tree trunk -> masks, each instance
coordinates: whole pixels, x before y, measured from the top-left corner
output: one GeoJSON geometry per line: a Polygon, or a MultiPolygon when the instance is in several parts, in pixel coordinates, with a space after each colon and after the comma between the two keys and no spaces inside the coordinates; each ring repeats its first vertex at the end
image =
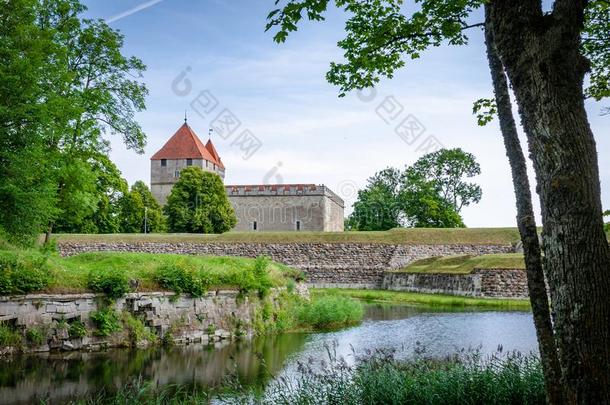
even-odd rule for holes
{"type": "Polygon", "coordinates": [[[50,223],[47,228],[47,230],[45,233],[44,245],[48,245],[50,242],[52,233],[53,225],[54,224],[50,223]]]}
{"type": "Polygon", "coordinates": [[[548,280],[553,305],[556,337],[566,403],[610,403],[610,269],[610,249],[603,230],[599,178],[596,147],[584,106],[583,79],[589,65],[580,52],[580,34],[583,24],[585,2],[576,0],[556,0],[551,14],[544,14],[539,0],[491,0],[488,20],[498,52],[514,90],[536,173],[544,230],[543,235],[544,267],[548,280]]]}
{"type": "MultiPolygon", "coordinates": [[[[487,26],[485,32],[485,38],[487,54],[493,85],[499,121],[507,156],[510,164],[517,209],[517,223],[523,247],[525,260],[529,294],[544,374],[547,397],[550,404],[563,404],[560,380],[561,373],[553,333],[548,299],[543,272],[541,253],[532,203],[526,163],[518,135],[516,125],[514,120],[508,86],[503,66],[496,52],[492,33],[487,26]]],[[[489,8],[486,6],[486,15],[489,8]]]]}

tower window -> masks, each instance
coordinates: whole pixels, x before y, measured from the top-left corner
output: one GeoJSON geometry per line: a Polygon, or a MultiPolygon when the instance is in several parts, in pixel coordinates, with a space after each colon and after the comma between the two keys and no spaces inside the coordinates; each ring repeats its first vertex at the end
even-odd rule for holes
{"type": "Polygon", "coordinates": [[[188,159],[186,159],[186,165],[188,166],[192,166],[193,162],[194,161],[190,158],[188,159]]]}
{"type": "Polygon", "coordinates": [[[206,168],[208,168],[208,163],[210,162],[206,160],[205,162],[206,164],[206,168]]]}
{"type": "Polygon", "coordinates": [[[167,159],[161,159],[161,165],[162,167],[166,167],[167,165],[167,159]]]}
{"type": "Polygon", "coordinates": [[[176,178],[179,178],[180,176],[180,171],[178,170],[176,170],[174,174],[175,179],[176,178]]]}
{"type": "Polygon", "coordinates": [[[298,220],[296,222],[296,231],[300,231],[301,229],[301,222],[302,221],[298,220]]]}
{"type": "Polygon", "coordinates": [[[257,229],[257,221],[253,221],[252,226],[252,228],[255,232],[257,229]]]}

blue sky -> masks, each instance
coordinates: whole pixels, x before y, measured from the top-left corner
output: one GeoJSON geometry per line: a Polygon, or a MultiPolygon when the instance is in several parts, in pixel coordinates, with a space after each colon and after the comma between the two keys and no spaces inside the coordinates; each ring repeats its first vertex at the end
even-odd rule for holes
{"type": "MultiPolygon", "coordinates": [[[[150,90],[146,110],[136,116],[149,138],[144,156],[126,150],[118,138],[113,140],[111,157],[131,184],[137,180],[149,181],[149,158],[181,126],[186,108],[190,126],[205,140],[212,121],[226,109],[241,123],[233,134],[213,135],[213,140],[227,168],[226,184],[293,183],[299,182],[325,184],[345,199],[347,212],[351,211],[356,189],[365,185],[367,177],[388,166],[402,167],[415,161],[434,140],[446,147],[460,147],[476,156],[482,167],[482,175],[475,180],[483,187],[483,199],[479,204],[463,209],[466,226],[514,226],[514,199],[509,169],[497,123],[493,122],[484,128],[478,127],[471,113],[473,100],[492,95],[481,34],[473,30],[469,46],[435,48],[423,54],[419,60],[411,61],[392,79],[382,81],[373,94],[351,94],[338,99],[338,89],[326,82],[324,76],[330,61],[341,59],[341,53],[335,43],[344,36],[344,14],[330,10],[325,23],[306,23],[282,45],[275,44],[270,33],[264,32],[266,14],[273,8],[274,0],[95,0],[86,0],[86,17],[109,19],[125,36],[125,54],[140,57],[148,67],[143,79],[150,90]],[[425,129],[415,141],[407,143],[394,130],[402,120],[411,121],[414,116],[425,129]],[[260,142],[260,148],[243,151],[238,140],[245,129],[260,142]],[[124,12],[146,4],[151,6],[129,15],[124,12]],[[209,114],[201,107],[204,100],[216,100],[208,104],[209,114]],[[199,114],[190,104],[194,101],[199,114]]],[[[610,116],[598,116],[603,104],[588,102],[589,118],[597,140],[604,207],[610,207],[610,116]]]]}

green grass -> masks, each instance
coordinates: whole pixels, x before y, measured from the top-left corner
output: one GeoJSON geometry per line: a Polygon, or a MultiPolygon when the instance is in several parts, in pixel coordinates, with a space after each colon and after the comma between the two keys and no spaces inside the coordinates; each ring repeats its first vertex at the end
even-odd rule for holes
{"type": "Polygon", "coordinates": [[[419,260],[412,263],[404,268],[397,270],[398,272],[421,273],[469,274],[476,268],[491,269],[525,269],[524,259],[522,254],[514,253],[506,254],[492,254],[477,256],[469,255],[465,255],[438,257],[433,257],[419,260]]]}
{"type": "Polygon", "coordinates": [[[436,307],[445,307],[483,309],[524,310],[530,310],[530,305],[529,300],[497,299],[464,297],[435,294],[428,294],[382,290],[346,289],[312,289],[311,293],[315,296],[329,295],[349,297],[372,302],[380,302],[400,304],[418,305],[436,307]]]}
{"type": "MultiPolygon", "coordinates": [[[[300,277],[300,272],[281,264],[273,262],[267,263],[265,274],[256,271],[256,259],[232,257],[198,256],[162,254],[107,252],[86,253],[64,258],[54,254],[44,254],[32,249],[26,250],[0,251],[0,258],[3,254],[9,257],[17,256],[19,264],[44,263],[45,275],[49,280],[44,284],[35,284],[39,287],[28,291],[52,293],[72,293],[91,292],[93,287],[101,285],[92,275],[100,274],[105,275],[121,274],[124,279],[138,282],[138,291],[163,291],[158,282],[159,269],[164,266],[177,265],[196,270],[201,275],[205,274],[207,287],[244,289],[253,283],[253,278],[260,278],[264,276],[271,286],[286,286],[289,277],[300,277]]],[[[12,293],[20,293],[14,288],[12,293]]]]}
{"type": "Polygon", "coordinates": [[[518,229],[514,228],[455,228],[445,229],[423,228],[401,228],[387,231],[313,232],[229,232],[221,234],[79,234],[57,234],[53,236],[59,243],[66,242],[177,242],[204,243],[215,242],[224,243],[368,243],[391,244],[481,244],[502,245],[515,244],[519,239],[518,229]]]}
{"type": "Polygon", "coordinates": [[[296,308],[295,313],[297,328],[310,328],[314,330],[328,330],[342,328],[360,323],[363,317],[363,307],[361,303],[349,297],[334,295],[317,295],[310,301],[301,302],[296,308]]]}

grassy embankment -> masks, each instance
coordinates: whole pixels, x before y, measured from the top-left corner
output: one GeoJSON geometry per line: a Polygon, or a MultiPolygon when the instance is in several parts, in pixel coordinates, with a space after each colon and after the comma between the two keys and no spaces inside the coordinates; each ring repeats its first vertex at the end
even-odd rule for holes
{"type": "MultiPolygon", "coordinates": [[[[479,298],[434,294],[380,290],[346,289],[316,289],[313,294],[321,296],[325,295],[350,297],[366,301],[444,307],[480,308],[495,309],[530,310],[529,300],[479,298]]],[[[416,261],[397,272],[423,273],[464,274],[471,273],[475,268],[496,269],[525,269],[522,254],[489,254],[491,255],[473,256],[468,255],[428,258],[416,261]]]]}
{"type": "MultiPolygon", "coordinates": [[[[151,341],[157,340],[140,319],[136,319],[128,313],[118,314],[114,308],[113,301],[132,291],[167,291],[198,297],[210,290],[225,289],[239,290],[241,296],[250,295],[259,302],[252,327],[259,333],[280,332],[294,330],[304,331],[343,327],[357,323],[362,319],[363,311],[360,303],[345,297],[321,297],[308,301],[295,294],[295,282],[303,278],[301,272],[263,257],[255,259],[229,257],[187,256],[164,254],[124,253],[109,252],[89,253],[63,258],[56,254],[32,249],[19,249],[3,244],[0,250],[0,295],[16,295],[32,293],[45,293],[62,294],[91,292],[100,293],[106,298],[101,306],[90,317],[96,329],[88,331],[81,321],[72,325],[74,334],[80,337],[90,334],[105,336],[127,329],[139,337],[151,337],[151,341]],[[273,288],[284,288],[275,299],[270,298],[269,291],[273,288]]],[[[21,330],[0,322],[0,346],[13,346],[20,347],[26,342],[36,345],[43,344],[47,337],[43,329],[35,327],[28,330],[21,330]]]]}
{"type": "Polygon", "coordinates": [[[121,234],[57,234],[53,236],[59,242],[176,242],[205,243],[209,242],[228,243],[369,243],[392,244],[475,244],[508,245],[517,243],[519,239],[517,228],[456,228],[444,229],[422,228],[401,228],[387,231],[309,232],[229,232],[221,234],[121,234]]]}
{"type": "Polygon", "coordinates": [[[478,256],[470,255],[462,255],[426,258],[416,261],[401,269],[396,272],[419,273],[432,273],[455,274],[468,274],[478,268],[485,269],[516,269],[525,270],[525,265],[523,255],[519,253],[509,253],[505,254],[490,254],[478,256]]]}

